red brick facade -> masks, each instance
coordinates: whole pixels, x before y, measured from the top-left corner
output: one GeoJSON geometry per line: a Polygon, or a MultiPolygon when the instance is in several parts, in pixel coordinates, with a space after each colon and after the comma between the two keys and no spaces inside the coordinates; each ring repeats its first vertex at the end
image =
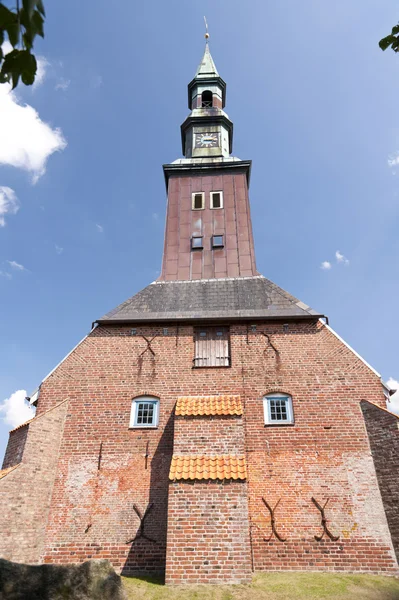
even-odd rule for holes
{"type": "MultiPolygon", "coordinates": [[[[59,403],[58,398],[54,398],[53,404],[54,408],[40,419],[35,420],[23,429],[27,430],[26,440],[19,434],[19,439],[24,445],[22,463],[0,480],[0,493],[1,503],[0,524],[2,534],[0,538],[0,556],[8,560],[32,564],[41,562],[44,553],[46,524],[47,525],[54,483],[57,473],[57,465],[62,434],[68,407],[68,401],[59,403]]],[[[22,453],[16,452],[15,456],[22,453]]]]}
{"type": "Polygon", "coordinates": [[[399,445],[399,417],[364,400],[361,405],[369,438],[370,446],[376,469],[378,482],[396,555],[399,561],[399,488],[398,467],[399,445]]]}
{"type": "Polygon", "coordinates": [[[2,469],[10,468],[21,463],[26,441],[29,428],[29,425],[24,425],[26,426],[16,428],[15,430],[11,431],[9,435],[9,439],[6,451],[3,462],[2,469]]]}
{"type": "Polygon", "coordinates": [[[168,526],[168,546],[166,568],[166,583],[180,584],[185,583],[240,583],[250,580],[251,570],[248,519],[247,484],[243,482],[233,481],[195,481],[183,482],[171,482],[169,489],[168,526]]]}
{"type": "Polygon", "coordinates": [[[184,548],[199,548],[190,575],[200,581],[247,578],[251,561],[255,570],[276,569],[342,570],[397,573],[397,565],[360,404],[363,399],[384,407],[384,398],[379,378],[321,323],[262,323],[254,333],[244,324],[235,324],[230,327],[232,367],[193,369],[193,330],[192,326],[169,327],[165,336],[162,328],[138,327],[134,337],[129,327],[97,327],[42,385],[37,412],[38,417],[66,396],[69,402],[31,423],[21,466],[0,480],[0,488],[11,508],[0,515],[2,530],[10,533],[0,541],[0,555],[26,562],[46,561],[60,563],[79,561],[91,557],[108,558],[125,573],[165,569],[165,563],[175,567],[167,572],[168,581],[181,581],[184,548]],[[247,459],[248,482],[167,483],[172,453],[211,453],[240,452],[243,443],[247,459]],[[178,396],[239,394],[244,407],[243,417],[174,417],[174,407],[178,396]],[[262,399],[266,392],[284,391],[292,395],[295,425],[264,426],[262,399]],[[157,430],[129,429],[131,400],[143,394],[160,398],[160,421],[157,430]],[[311,500],[313,496],[322,506],[328,498],[326,513],[329,530],[340,540],[314,539],[323,532],[320,512],[311,500]],[[21,547],[14,541],[21,535],[19,515],[24,514],[24,527],[36,541],[21,547]],[[275,513],[275,526],[284,543],[272,536],[270,515],[261,498],[272,507],[281,499],[275,513]],[[212,513],[217,498],[234,527],[222,527],[219,507],[212,513]],[[140,535],[140,521],[132,505],[142,512],[153,503],[144,523],[144,537],[140,535]],[[42,503],[53,488],[49,515],[42,503]],[[193,511],[178,515],[183,503],[193,506],[193,511]],[[180,535],[177,526],[193,530],[189,537],[180,535]],[[56,418],[54,433],[49,436],[49,418],[56,418]],[[153,356],[141,334],[152,339],[153,356]],[[64,426],[59,411],[68,408],[64,426]],[[245,519],[246,501],[249,505],[249,528],[245,519]],[[252,549],[245,540],[250,528],[252,549]],[[25,481],[32,481],[27,498],[25,481]],[[237,541],[244,550],[237,558],[237,541]],[[171,519],[167,522],[168,494],[171,519]],[[237,564],[235,575],[228,565],[237,564]],[[213,542],[218,531],[218,546],[213,542]],[[41,483],[37,481],[39,464],[41,483]]]}

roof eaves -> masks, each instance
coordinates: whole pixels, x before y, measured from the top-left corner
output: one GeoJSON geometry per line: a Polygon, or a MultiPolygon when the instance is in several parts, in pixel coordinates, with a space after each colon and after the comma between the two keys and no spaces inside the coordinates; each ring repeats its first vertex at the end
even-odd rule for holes
{"type": "Polygon", "coordinates": [[[251,311],[236,311],[236,315],[223,311],[217,314],[187,314],[159,313],[143,313],[128,318],[118,319],[100,319],[94,322],[100,325],[124,325],[155,321],[167,323],[192,322],[205,323],[215,321],[221,322],[226,321],[298,321],[324,319],[325,315],[316,312],[312,313],[294,315],[280,314],[268,315],[265,310],[261,315],[261,311],[253,311],[253,314],[247,314],[251,311]]]}

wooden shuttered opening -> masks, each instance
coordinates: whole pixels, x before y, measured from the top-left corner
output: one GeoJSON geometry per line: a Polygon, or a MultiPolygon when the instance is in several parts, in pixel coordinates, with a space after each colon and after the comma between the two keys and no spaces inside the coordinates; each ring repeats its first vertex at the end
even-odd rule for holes
{"type": "Polygon", "coordinates": [[[203,328],[195,328],[194,333],[195,345],[194,366],[199,367],[207,367],[230,366],[229,337],[229,331],[228,327],[205,327],[203,328]]]}

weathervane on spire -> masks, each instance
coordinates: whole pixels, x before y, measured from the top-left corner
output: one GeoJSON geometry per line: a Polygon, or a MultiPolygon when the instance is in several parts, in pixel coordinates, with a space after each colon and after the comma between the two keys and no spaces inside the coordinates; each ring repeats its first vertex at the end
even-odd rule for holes
{"type": "Polygon", "coordinates": [[[208,26],[207,21],[205,16],[204,15],[204,19],[206,30],[206,32],[204,38],[205,36],[206,42],[207,42],[210,36],[209,37],[208,26]]]}

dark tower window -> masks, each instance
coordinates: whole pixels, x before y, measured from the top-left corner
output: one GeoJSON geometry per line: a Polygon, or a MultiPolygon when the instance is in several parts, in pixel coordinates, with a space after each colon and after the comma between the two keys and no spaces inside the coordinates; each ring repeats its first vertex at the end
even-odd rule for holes
{"type": "Polygon", "coordinates": [[[196,249],[203,249],[203,240],[202,236],[193,236],[191,239],[191,247],[193,250],[196,249]]]}
{"type": "Polygon", "coordinates": [[[224,246],[223,235],[215,235],[213,236],[212,237],[212,247],[215,248],[223,248],[224,246]]]}
{"type": "Polygon", "coordinates": [[[193,193],[192,196],[192,209],[195,210],[201,210],[205,208],[205,196],[204,192],[199,192],[197,193],[193,193]]]}
{"type": "Polygon", "coordinates": [[[203,108],[208,107],[212,107],[213,105],[213,95],[211,91],[207,90],[203,92],[202,93],[201,99],[202,99],[201,105],[203,108]]]}
{"type": "Polygon", "coordinates": [[[220,192],[210,192],[210,208],[212,209],[216,209],[223,208],[223,194],[220,190],[220,192]]]}

